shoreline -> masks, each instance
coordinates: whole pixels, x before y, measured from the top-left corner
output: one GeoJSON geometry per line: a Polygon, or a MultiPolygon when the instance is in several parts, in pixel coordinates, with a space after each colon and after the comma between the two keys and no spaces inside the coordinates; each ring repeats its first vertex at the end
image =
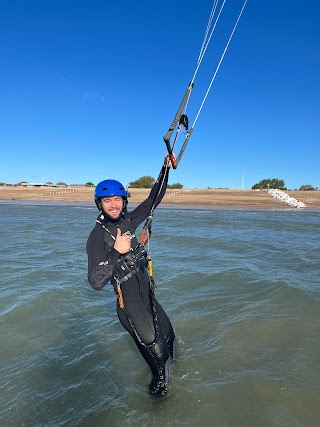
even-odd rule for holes
{"type": "MultiPolygon", "coordinates": [[[[194,209],[235,208],[274,209],[278,210],[285,209],[298,209],[299,210],[320,209],[320,191],[285,191],[286,194],[299,201],[304,203],[305,207],[299,208],[292,206],[276,199],[265,190],[242,190],[220,189],[186,189],[176,190],[168,189],[159,207],[160,208],[177,209],[194,209]]],[[[61,189],[38,187],[34,188],[14,187],[0,187],[0,204],[6,203],[23,204],[27,203],[38,204],[59,204],[95,207],[93,200],[94,196],[94,189],[82,186],[81,187],[61,189]]],[[[129,208],[133,208],[148,197],[150,189],[129,189],[131,196],[129,199],[129,208]]]]}
{"type": "MultiPolygon", "coordinates": [[[[196,204],[192,205],[188,204],[161,204],[157,206],[156,210],[179,210],[215,211],[232,211],[249,212],[247,211],[256,212],[297,212],[301,213],[320,212],[320,208],[299,208],[288,206],[275,207],[234,205],[204,205],[196,204]]],[[[0,200],[0,205],[27,206],[49,206],[53,207],[64,206],[78,208],[85,208],[94,210],[98,212],[98,211],[94,203],[86,202],[50,201],[28,200],[0,200]]],[[[139,204],[128,204],[128,210],[129,212],[136,208],[139,204]]]]}

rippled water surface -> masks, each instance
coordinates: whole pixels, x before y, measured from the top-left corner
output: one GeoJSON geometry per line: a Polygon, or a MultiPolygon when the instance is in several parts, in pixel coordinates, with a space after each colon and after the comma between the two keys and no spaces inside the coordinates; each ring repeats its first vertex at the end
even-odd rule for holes
{"type": "Polygon", "coordinates": [[[157,297],[169,314],[180,342],[182,353],[175,365],[175,376],[168,395],[160,400],[148,395],[149,370],[129,336],[118,322],[115,312],[115,296],[111,287],[107,286],[101,292],[93,291],[87,282],[85,243],[97,215],[96,209],[88,206],[76,206],[2,203],[0,207],[0,273],[1,281],[0,322],[1,341],[0,356],[0,425],[5,427],[26,426],[192,426],[261,427],[318,427],[320,417],[319,397],[320,393],[320,211],[295,210],[273,211],[229,209],[197,210],[158,209],[155,216],[151,248],[157,285],[157,297]]]}

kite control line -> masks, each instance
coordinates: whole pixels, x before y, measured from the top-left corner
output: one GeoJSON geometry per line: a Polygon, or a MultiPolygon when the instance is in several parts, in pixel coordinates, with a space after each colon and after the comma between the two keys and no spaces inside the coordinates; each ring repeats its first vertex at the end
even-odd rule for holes
{"type": "Polygon", "coordinates": [[[189,130],[189,121],[186,112],[188,102],[194,85],[194,81],[212,36],[225,4],[227,0],[224,0],[220,8],[215,23],[213,20],[218,4],[218,0],[214,0],[202,45],[200,51],[195,71],[179,107],[167,132],[163,137],[173,168],[176,169],[183,155],[191,136],[196,122],[213,83],[230,43],[248,0],[245,0],[225,47],[208,88],[199,109],[193,124],[189,130]],[[175,161],[172,157],[174,147],[178,139],[182,126],[184,129],[185,138],[180,151],[175,161]],[[177,129],[173,144],[171,145],[170,140],[175,129],[177,129]]]}

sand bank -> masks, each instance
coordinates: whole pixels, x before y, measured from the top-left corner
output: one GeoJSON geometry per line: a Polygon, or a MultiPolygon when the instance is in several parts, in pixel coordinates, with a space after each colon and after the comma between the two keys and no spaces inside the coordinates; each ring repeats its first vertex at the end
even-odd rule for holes
{"type": "MultiPolygon", "coordinates": [[[[287,204],[280,201],[272,197],[267,191],[245,190],[219,189],[184,189],[180,190],[168,190],[161,204],[176,205],[193,205],[216,206],[235,206],[263,208],[290,208],[287,204]]],[[[82,186],[80,187],[60,189],[41,187],[31,188],[17,187],[0,187],[0,200],[20,200],[51,201],[55,202],[62,201],[87,202],[93,202],[94,189],[82,186]]],[[[306,207],[302,209],[314,208],[320,209],[320,191],[286,191],[288,195],[304,203],[306,207]]],[[[144,200],[148,195],[150,190],[146,189],[129,189],[131,196],[128,203],[136,204],[144,200]]]]}

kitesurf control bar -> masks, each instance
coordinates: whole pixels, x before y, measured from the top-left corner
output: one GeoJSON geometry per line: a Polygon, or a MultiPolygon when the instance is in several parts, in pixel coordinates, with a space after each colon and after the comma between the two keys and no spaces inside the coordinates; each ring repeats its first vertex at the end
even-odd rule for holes
{"type": "Polygon", "coordinates": [[[183,154],[191,136],[193,129],[188,130],[188,118],[183,112],[185,109],[189,99],[194,84],[195,83],[191,82],[188,87],[185,93],[181,103],[168,130],[166,134],[165,134],[163,138],[167,148],[170,159],[172,163],[172,168],[176,169],[181,158],[183,154]],[[184,125],[186,129],[186,138],[181,149],[179,154],[177,157],[176,161],[173,161],[172,156],[173,152],[173,148],[176,142],[179,132],[181,125],[184,125]],[[174,142],[171,147],[170,140],[172,135],[174,131],[178,125],[178,130],[174,142]]]}

